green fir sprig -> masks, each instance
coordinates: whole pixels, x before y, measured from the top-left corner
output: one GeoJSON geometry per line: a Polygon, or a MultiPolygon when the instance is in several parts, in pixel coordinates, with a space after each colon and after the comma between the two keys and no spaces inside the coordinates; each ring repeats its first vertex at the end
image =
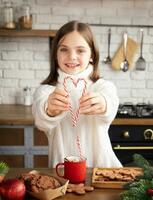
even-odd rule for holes
{"type": "Polygon", "coordinates": [[[151,165],[142,155],[138,154],[134,154],[133,156],[134,162],[137,166],[143,169],[143,174],[138,178],[141,179],[147,179],[152,180],[153,176],[153,167],[151,165]]]}
{"type": "Polygon", "coordinates": [[[148,189],[153,188],[153,169],[149,162],[142,156],[139,154],[134,154],[133,156],[134,162],[138,167],[142,168],[143,172],[142,175],[138,176],[135,181],[131,182],[130,182],[124,186],[124,189],[126,189],[126,191],[122,192],[121,195],[120,194],[122,200],[153,200],[153,196],[148,194],[147,191],[148,189]]]}
{"type": "Polygon", "coordinates": [[[121,195],[121,199],[126,200],[152,200],[152,196],[148,195],[146,191],[148,190],[146,189],[153,188],[153,181],[143,179],[139,179],[141,180],[134,182],[130,184],[128,190],[122,193],[121,195]]]}
{"type": "Polygon", "coordinates": [[[7,165],[8,164],[2,161],[0,161],[0,175],[4,175],[8,173],[9,169],[9,166],[7,165]]]}

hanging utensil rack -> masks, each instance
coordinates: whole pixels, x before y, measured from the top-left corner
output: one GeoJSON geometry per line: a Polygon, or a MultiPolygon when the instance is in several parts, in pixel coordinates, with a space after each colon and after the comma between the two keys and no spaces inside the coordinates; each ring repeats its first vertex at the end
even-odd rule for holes
{"type": "Polygon", "coordinates": [[[123,27],[138,28],[143,28],[141,27],[148,28],[153,28],[153,25],[141,25],[127,24],[101,24],[89,23],[90,26],[94,26],[109,27],[123,27]]]}

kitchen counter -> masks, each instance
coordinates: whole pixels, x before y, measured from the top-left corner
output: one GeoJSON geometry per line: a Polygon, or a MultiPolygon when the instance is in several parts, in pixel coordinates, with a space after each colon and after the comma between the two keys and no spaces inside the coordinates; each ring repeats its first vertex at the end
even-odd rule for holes
{"type": "MultiPolygon", "coordinates": [[[[0,125],[32,125],[34,124],[34,120],[32,115],[31,106],[17,105],[6,105],[2,104],[1,106],[0,104],[0,125]]],[[[152,125],[153,123],[153,119],[139,118],[115,118],[113,122],[112,121],[112,125],[152,125]]]]}
{"type": "Polygon", "coordinates": [[[34,124],[34,120],[32,114],[31,106],[17,105],[7,105],[1,104],[0,107],[0,125],[32,125],[34,124]]]}
{"type": "MultiPolygon", "coordinates": [[[[124,190],[114,189],[96,189],[92,192],[89,192],[84,195],[76,195],[72,193],[68,193],[65,195],[56,199],[60,200],[94,200],[92,199],[99,200],[119,200],[119,194],[124,190]]],[[[15,168],[11,168],[6,178],[14,178],[24,172],[29,172],[30,170],[31,169],[15,168]]],[[[50,174],[52,175],[56,175],[55,169],[44,169],[40,168],[42,169],[36,169],[44,173],[50,174]]],[[[92,169],[88,169],[87,172],[87,179],[86,184],[89,185],[91,184],[92,169]]],[[[26,200],[35,200],[35,198],[28,196],[27,195],[26,200]]]]}

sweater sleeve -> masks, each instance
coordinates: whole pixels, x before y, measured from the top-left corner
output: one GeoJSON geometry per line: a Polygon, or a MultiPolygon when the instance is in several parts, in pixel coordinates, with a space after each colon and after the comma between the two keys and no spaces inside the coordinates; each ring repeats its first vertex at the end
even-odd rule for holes
{"type": "Polygon", "coordinates": [[[105,98],[106,102],[106,112],[103,114],[96,116],[101,119],[107,123],[111,123],[114,119],[117,113],[117,111],[119,104],[119,99],[117,93],[116,87],[115,86],[112,82],[101,79],[99,80],[95,83],[95,85],[93,89],[95,92],[99,92],[101,96],[102,95],[105,98]]]}
{"type": "Polygon", "coordinates": [[[50,133],[51,131],[51,129],[55,128],[59,122],[60,121],[61,121],[66,114],[67,113],[63,113],[57,116],[53,117],[48,116],[45,111],[45,106],[47,102],[49,95],[53,92],[55,88],[54,86],[47,85],[43,85],[36,89],[36,90],[33,97],[32,113],[33,113],[35,124],[37,128],[47,133],[50,133]]]}

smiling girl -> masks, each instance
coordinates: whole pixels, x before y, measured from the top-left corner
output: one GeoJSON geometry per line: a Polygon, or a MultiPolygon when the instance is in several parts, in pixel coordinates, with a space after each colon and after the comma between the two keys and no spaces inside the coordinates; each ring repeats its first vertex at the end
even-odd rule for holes
{"type": "MultiPolygon", "coordinates": [[[[76,137],[72,123],[69,110],[70,106],[70,95],[65,91],[69,90],[74,98],[78,102],[79,110],[79,120],[76,127],[78,133],[79,133],[82,151],[83,155],[87,158],[87,163],[88,167],[120,167],[122,166],[113,151],[109,137],[108,132],[109,127],[117,112],[119,102],[115,86],[110,82],[100,78],[98,71],[99,56],[99,52],[95,42],[94,37],[90,28],[87,24],[76,21],[71,21],[62,26],[58,31],[53,41],[51,59],[51,67],[49,76],[45,79],[40,87],[36,91],[34,95],[33,112],[36,126],[45,132],[48,138],[49,146],[49,167],[55,167],[57,163],[62,162],[65,157],[69,155],[77,155],[77,150],[75,142],[76,137]],[[74,80],[80,78],[85,80],[87,84],[86,87],[86,93],[80,98],[80,93],[73,90],[71,84],[67,84],[67,90],[65,90],[63,84],[64,80],[68,75],[74,80]]],[[[85,86],[79,84],[78,91],[85,86]]]]}

